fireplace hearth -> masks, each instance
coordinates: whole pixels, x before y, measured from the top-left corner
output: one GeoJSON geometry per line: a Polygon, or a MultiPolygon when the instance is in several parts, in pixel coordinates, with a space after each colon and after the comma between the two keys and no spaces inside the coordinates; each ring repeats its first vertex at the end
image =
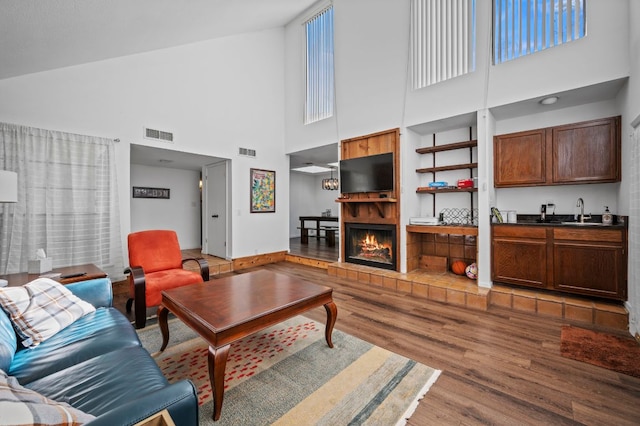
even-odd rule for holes
{"type": "Polygon", "coordinates": [[[359,264],[386,269],[395,270],[397,261],[396,250],[396,230],[394,225],[367,224],[355,223],[345,223],[345,261],[351,263],[359,264]]]}

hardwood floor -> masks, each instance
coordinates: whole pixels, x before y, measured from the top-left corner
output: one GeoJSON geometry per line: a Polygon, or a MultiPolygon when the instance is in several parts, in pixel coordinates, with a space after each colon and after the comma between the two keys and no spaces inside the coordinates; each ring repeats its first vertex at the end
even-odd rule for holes
{"type": "MultiPolygon", "coordinates": [[[[488,312],[476,311],[415,298],[380,288],[373,288],[349,280],[328,276],[326,270],[282,261],[264,268],[298,277],[334,288],[334,299],[338,307],[336,328],[377,345],[441,370],[442,374],[421,402],[408,424],[413,426],[450,424],[459,425],[493,424],[500,425],[635,425],[640,424],[640,379],[564,358],[560,354],[560,328],[566,321],[491,307],[488,312]]],[[[324,322],[326,313],[322,307],[307,313],[313,319],[324,322]]],[[[114,305],[124,310],[125,296],[115,290],[114,305]]]]}
{"type": "Polygon", "coordinates": [[[339,255],[339,241],[336,241],[336,245],[333,247],[328,247],[326,239],[317,239],[314,237],[309,237],[309,244],[301,244],[301,237],[290,238],[290,246],[289,253],[295,255],[333,262],[338,261],[339,255]]]}

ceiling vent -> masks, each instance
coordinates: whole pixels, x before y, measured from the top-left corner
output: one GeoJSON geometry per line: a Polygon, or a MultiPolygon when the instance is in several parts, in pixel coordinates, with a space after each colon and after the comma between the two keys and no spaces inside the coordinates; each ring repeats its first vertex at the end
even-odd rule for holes
{"type": "Polygon", "coordinates": [[[243,156],[255,158],[256,156],[256,151],[255,149],[251,149],[245,148],[240,147],[238,150],[238,155],[243,156]]]}
{"type": "Polygon", "coordinates": [[[169,142],[173,142],[173,133],[157,130],[149,128],[144,128],[144,138],[149,139],[162,141],[169,142]]]}

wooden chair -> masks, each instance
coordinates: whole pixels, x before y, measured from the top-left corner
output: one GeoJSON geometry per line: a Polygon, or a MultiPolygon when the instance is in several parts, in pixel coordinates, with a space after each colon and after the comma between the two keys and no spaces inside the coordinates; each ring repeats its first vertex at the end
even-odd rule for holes
{"type": "Polygon", "coordinates": [[[128,234],[129,267],[125,269],[129,281],[130,297],[127,301],[126,306],[127,313],[131,313],[131,306],[135,301],[135,325],[137,329],[144,328],[146,321],[146,308],[161,305],[161,291],[169,289],[202,282],[209,280],[209,268],[206,260],[201,258],[182,258],[181,252],[176,233],[171,230],[149,230],[128,234]],[[199,267],[199,273],[184,269],[184,265],[190,261],[195,261],[199,267]]]}

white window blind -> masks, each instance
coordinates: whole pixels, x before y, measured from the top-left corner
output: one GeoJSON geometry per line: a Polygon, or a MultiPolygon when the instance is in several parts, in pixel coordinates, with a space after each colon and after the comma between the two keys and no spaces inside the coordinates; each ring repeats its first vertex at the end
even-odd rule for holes
{"type": "Polygon", "coordinates": [[[584,37],[586,33],[586,0],[494,0],[494,64],[507,61],[584,37]]]}
{"type": "Polygon", "coordinates": [[[306,46],[306,91],[304,124],[309,124],[333,116],[334,102],[334,55],[333,22],[333,7],[329,7],[305,22],[306,46]]]}
{"type": "Polygon", "coordinates": [[[474,71],[475,67],[475,0],[411,0],[411,76],[413,89],[421,88],[474,71]]]}

